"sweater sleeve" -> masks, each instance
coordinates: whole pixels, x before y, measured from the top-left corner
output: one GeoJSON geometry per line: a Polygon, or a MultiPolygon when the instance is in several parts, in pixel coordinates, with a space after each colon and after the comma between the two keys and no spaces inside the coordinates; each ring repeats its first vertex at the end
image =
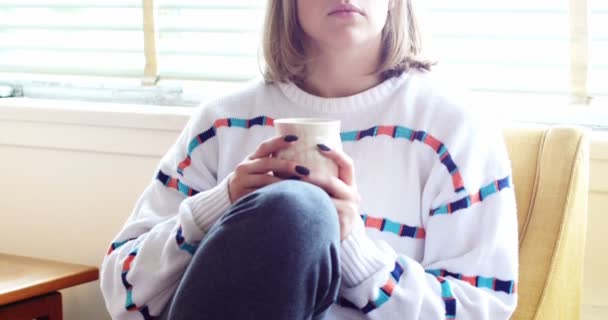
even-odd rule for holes
{"type": "Polygon", "coordinates": [[[205,121],[202,109],[193,115],[174,145],[161,160],[154,177],[137,202],[133,211],[122,229],[113,241],[102,263],[100,275],[101,287],[107,308],[113,319],[149,319],[160,314],[175,290],[197,246],[211,226],[230,206],[227,185],[229,177],[217,182],[214,162],[217,145],[212,138],[215,132],[212,125],[208,127],[201,124],[205,121]],[[194,148],[203,143],[204,154],[194,148]]]}
{"type": "Polygon", "coordinates": [[[516,204],[511,178],[511,168],[502,137],[497,129],[485,127],[485,129],[471,128],[450,130],[451,139],[447,138],[449,154],[432,167],[421,196],[422,218],[425,233],[424,256],[421,262],[397,252],[384,241],[374,241],[366,234],[363,220],[358,222],[352,233],[343,241],[341,250],[343,283],[340,293],[339,304],[364,314],[369,319],[392,319],[398,315],[413,319],[508,319],[515,309],[517,301],[516,284],[518,273],[518,246],[516,204]],[[446,170],[446,158],[452,159],[455,167],[451,170],[446,170]]]}

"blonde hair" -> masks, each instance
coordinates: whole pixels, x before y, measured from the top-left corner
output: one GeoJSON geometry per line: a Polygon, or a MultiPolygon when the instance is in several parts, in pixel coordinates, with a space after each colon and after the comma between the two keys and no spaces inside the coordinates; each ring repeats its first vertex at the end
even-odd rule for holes
{"type": "MultiPolygon", "coordinates": [[[[262,72],[267,83],[288,81],[301,82],[306,76],[308,59],[305,54],[303,45],[304,33],[299,24],[296,9],[296,0],[268,0],[264,27],[263,50],[264,64],[262,72]]],[[[429,70],[434,63],[420,59],[421,49],[421,35],[412,5],[412,0],[392,0],[392,6],[388,13],[387,20],[382,32],[382,43],[381,62],[377,70],[383,79],[397,76],[410,69],[429,70]]]]}

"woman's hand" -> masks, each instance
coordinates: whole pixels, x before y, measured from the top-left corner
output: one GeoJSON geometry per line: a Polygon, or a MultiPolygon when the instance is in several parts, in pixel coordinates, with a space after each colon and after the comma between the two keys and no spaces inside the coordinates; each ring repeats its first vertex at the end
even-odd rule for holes
{"type": "Polygon", "coordinates": [[[258,189],[283,180],[272,175],[272,172],[280,172],[289,174],[300,178],[308,175],[308,169],[298,165],[295,162],[271,157],[271,155],[290,146],[293,142],[297,141],[298,137],[291,135],[283,137],[277,137],[266,140],[259,145],[256,151],[236,166],[234,172],[229,181],[229,197],[232,204],[242,197],[258,189]]]}
{"type": "Polygon", "coordinates": [[[349,235],[355,223],[360,217],[359,206],[361,198],[357,190],[355,179],[354,164],[351,158],[342,151],[332,150],[323,144],[319,144],[318,148],[321,154],[335,162],[338,167],[338,177],[330,176],[317,176],[313,171],[305,180],[322,188],[330,195],[336,207],[339,216],[340,230],[340,239],[343,240],[349,235]]]}

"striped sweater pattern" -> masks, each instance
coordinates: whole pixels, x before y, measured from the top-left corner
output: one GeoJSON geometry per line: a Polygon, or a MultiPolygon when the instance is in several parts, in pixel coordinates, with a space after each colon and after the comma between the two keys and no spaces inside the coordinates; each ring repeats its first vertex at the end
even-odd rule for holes
{"type": "Polygon", "coordinates": [[[291,83],[275,84],[254,83],[234,94],[214,100],[197,109],[175,144],[161,160],[154,178],[141,196],[123,228],[111,243],[101,267],[101,286],[108,311],[116,319],[152,319],[162,312],[177,286],[181,275],[209,228],[230,207],[227,186],[232,170],[264,140],[275,135],[273,120],[288,117],[321,117],[341,120],[343,149],[354,160],[359,191],[362,197],[361,218],[349,236],[342,241],[341,256],[343,281],[338,301],[329,309],[328,319],[395,319],[399,317],[418,319],[508,319],[517,304],[517,227],[515,202],[510,165],[499,129],[488,118],[471,111],[446,95],[430,74],[413,72],[387,80],[374,88],[347,98],[322,98],[310,95],[291,83]]]}

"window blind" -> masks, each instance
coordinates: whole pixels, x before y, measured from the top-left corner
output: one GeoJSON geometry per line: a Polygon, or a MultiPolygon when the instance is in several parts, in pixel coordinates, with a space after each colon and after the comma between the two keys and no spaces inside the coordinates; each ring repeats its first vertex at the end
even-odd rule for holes
{"type": "MultiPolygon", "coordinates": [[[[13,0],[0,0],[0,72],[19,72],[90,75],[102,75],[144,78],[147,56],[150,63],[149,36],[153,36],[154,59],[153,76],[165,80],[241,81],[259,76],[260,39],[266,0],[13,0]],[[143,32],[143,2],[154,6],[153,31],[143,32]],[[145,41],[148,45],[147,55],[144,46],[145,41]]],[[[464,0],[456,2],[448,0],[417,0],[423,7],[421,27],[425,33],[430,56],[439,62],[437,69],[446,69],[459,78],[459,83],[477,92],[510,94],[517,93],[570,95],[573,91],[571,50],[573,46],[571,10],[573,3],[583,3],[590,13],[581,15],[584,24],[589,26],[588,45],[581,56],[589,70],[581,71],[583,88],[592,95],[608,95],[608,5],[605,0],[514,0],[507,2],[495,0],[464,0]]]]}
{"type": "Polygon", "coordinates": [[[608,1],[604,0],[589,0],[590,20],[590,54],[589,89],[591,95],[597,98],[608,98],[608,1]]]}
{"type": "MultiPolygon", "coordinates": [[[[516,0],[508,2],[493,0],[465,0],[456,2],[447,0],[428,0],[424,5],[425,12],[421,27],[426,34],[432,57],[439,61],[438,68],[447,69],[460,76],[466,86],[476,91],[515,93],[568,94],[570,65],[569,48],[569,0],[539,0],[531,2],[524,0],[516,0]]],[[[257,58],[265,1],[261,0],[241,1],[237,0],[179,1],[162,0],[159,4],[159,66],[161,77],[230,80],[244,80],[259,75],[257,58]]]]}
{"type": "Polygon", "coordinates": [[[0,0],[0,72],[37,73],[68,75],[82,75],[128,77],[141,77],[145,61],[143,53],[142,10],[141,0],[0,0]]]}
{"type": "Polygon", "coordinates": [[[538,0],[534,1],[518,0],[506,1],[488,0],[466,0],[460,1],[428,0],[428,15],[422,24],[422,28],[431,27],[430,38],[432,57],[437,57],[439,68],[451,69],[465,85],[475,91],[522,93],[567,94],[569,90],[569,68],[570,64],[569,33],[569,2],[565,0],[538,0]]]}
{"type": "Polygon", "coordinates": [[[262,0],[241,1],[237,0],[194,0],[184,1],[160,0],[158,6],[158,20],[159,32],[158,47],[159,71],[162,79],[170,78],[187,79],[222,80],[247,80],[260,75],[258,64],[258,58],[265,5],[266,1],[262,0]]]}

